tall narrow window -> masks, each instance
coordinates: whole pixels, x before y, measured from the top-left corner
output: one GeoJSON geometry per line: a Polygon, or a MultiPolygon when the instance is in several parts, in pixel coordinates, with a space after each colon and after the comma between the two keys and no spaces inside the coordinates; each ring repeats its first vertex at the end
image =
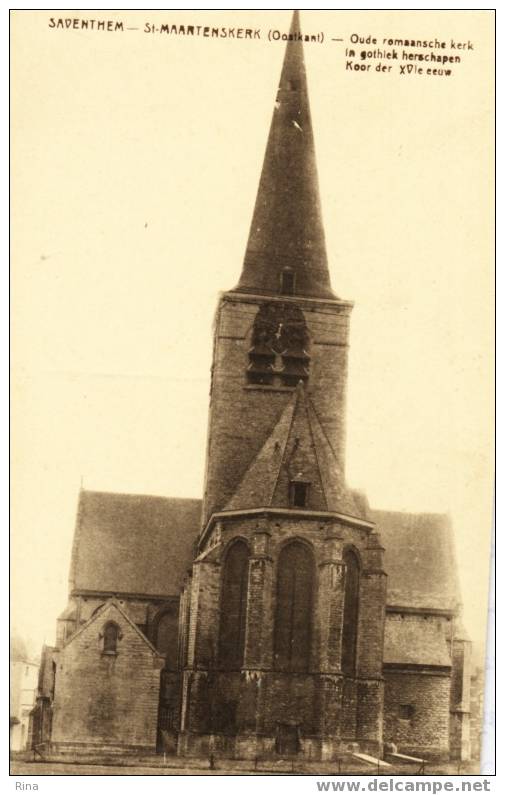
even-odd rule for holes
{"type": "Polygon", "coordinates": [[[224,567],[221,598],[221,613],[219,643],[219,666],[232,670],[240,669],[243,663],[246,621],[248,577],[248,565],[249,551],[247,545],[242,541],[236,541],[230,548],[226,556],[224,567]]]}
{"type": "Polygon", "coordinates": [[[306,507],[308,502],[309,484],[305,482],[296,481],[292,481],[290,485],[290,502],[293,507],[306,507]]]}
{"type": "Polygon", "coordinates": [[[164,656],[166,661],[165,668],[171,670],[177,670],[178,666],[178,613],[176,607],[163,611],[158,617],[156,623],[155,645],[157,650],[164,656]]]}
{"type": "Polygon", "coordinates": [[[352,550],[346,550],[343,559],[346,567],[345,576],[342,649],[342,672],[349,676],[354,676],[356,672],[357,635],[358,629],[360,572],[358,558],[352,550]]]}
{"type": "Polygon", "coordinates": [[[294,293],[295,283],[295,275],[293,271],[289,268],[284,268],[281,273],[281,293],[285,295],[291,295],[294,293]]]}
{"type": "Polygon", "coordinates": [[[103,654],[117,654],[117,644],[120,632],[117,624],[113,622],[108,622],[105,626],[103,632],[103,654]]]}
{"type": "Polygon", "coordinates": [[[307,671],[310,664],[313,594],[314,580],[314,563],[312,551],[300,542],[292,542],[283,549],[279,557],[277,580],[277,596],[274,639],[274,658],[275,666],[278,670],[297,671],[307,671]]]}

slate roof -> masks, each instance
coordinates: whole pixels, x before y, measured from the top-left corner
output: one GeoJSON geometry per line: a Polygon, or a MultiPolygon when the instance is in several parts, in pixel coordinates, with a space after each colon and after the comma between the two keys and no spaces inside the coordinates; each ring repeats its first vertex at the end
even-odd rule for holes
{"type": "Polygon", "coordinates": [[[287,45],[270,130],[241,277],[236,291],[278,295],[280,270],[288,265],[296,275],[295,294],[330,299],[335,299],[330,283],[319,192],[315,151],[302,42],[298,37],[300,29],[299,14],[294,11],[291,29],[292,38],[287,45]]]}
{"type": "Polygon", "coordinates": [[[431,621],[424,621],[422,616],[416,616],[414,620],[398,621],[386,616],[384,646],[384,664],[409,665],[450,666],[451,662],[447,643],[442,626],[431,621]]]}
{"type": "Polygon", "coordinates": [[[187,570],[193,559],[193,545],[200,529],[201,500],[168,498],[142,495],[121,494],[82,490],[80,494],[70,574],[70,592],[84,590],[117,593],[174,596],[178,594],[187,570]]]}
{"type": "Polygon", "coordinates": [[[371,518],[376,523],[385,552],[385,569],[388,575],[388,605],[446,610],[455,608],[461,601],[451,523],[447,514],[423,513],[419,514],[371,510],[371,518]]]}
{"type": "MultiPolygon", "coordinates": [[[[193,559],[193,547],[200,530],[201,500],[81,491],[71,564],[70,589],[116,593],[177,596],[193,559]]],[[[461,602],[450,521],[445,514],[418,514],[369,510],[369,518],[376,523],[385,552],[385,569],[388,575],[388,605],[428,609],[453,610],[461,602]]],[[[254,507],[258,505],[279,505],[278,486],[271,486],[284,450],[275,451],[276,431],[250,467],[227,509],[254,507]],[[267,477],[257,479],[258,467],[267,477]]],[[[351,511],[361,495],[346,494],[342,503],[326,472],[319,482],[318,489],[321,509],[335,511],[351,511]]],[[[277,427],[285,445],[289,446],[295,406],[290,403],[277,427]]],[[[318,465],[326,469],[324,458],[318,450],[318,465]]],[[[361,515],[366,505],[364,501],[352,515],[361,515]]],[[[304,400],[301,407],[310,419],[310,409],[304,400]]]]}
{"type": "Polygon", "coordinates": [[[301,380],[290,401],[284,409],[270,435],[250,465],[234,494],[225,507],[224,511],[267,507],[290,508],[290,481],[310,482],[308,501],[306,506],[307,510],[337,512],[363,518],[352,492],[345,488],[343,475],[339,468],[338,461],[301,380]]]}

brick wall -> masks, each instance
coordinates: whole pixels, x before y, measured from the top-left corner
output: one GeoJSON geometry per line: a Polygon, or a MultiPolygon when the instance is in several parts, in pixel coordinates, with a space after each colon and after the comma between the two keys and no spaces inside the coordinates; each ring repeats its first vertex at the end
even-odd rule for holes
{"type": "Polygon", "coordinates": [[[386,670],[385,675],[384,727],[384,742],[394,742],[401,752],[411,753],[428,757],[447,757],[449,752],[449,716],[450,676],[431,672],[409,671],[396,671],[386,670]]]}
{"type": "MultiPolygon", "coordinates": [[[[252,327],[262,299],[227,292],[222,298],[217,315],[209,421],[206,482],[203,511],[204,523],[213,511],[223,508],[240,481],[249,464],[266,440],[292,393],[292,389],[247,385],[246,372],[252,327]]],[[[307,386],[320,420],[325,428],[342,470],[344,461],[345,397],[347,369],[347,345],[350,305],[345,303],[325,302],[297,298],[295,303],[303,310],[311,338],[311,352],[310,374],[307,386]]]]}
{"type": "Polygon", "coordinates": [[[379,756],[382,752],[384,711],[384,683],[382,679],[363,679],[358,682],[357,691],[356,730],[356,738],[363,751],[379,756]]]}
{"type": "Polygon", "coordinates": [[[115,606],[110,603],[84,626],[55,656],[57,666],[53,711],[52,742],[57,745],[61,743],[108,746],[137,747],[154,750],[156,741],[160,672],[163,661],[115,606]],[[105,623],[112,620],[118,625],[122,636],[118,642],[116,655],[104,655],[101,634],[105,623]]]}
{"type": "Polygon", "coordinates": [[[471,710],[471,642],[465,639],[454,637],[452,644],[451,698],[450,735],[450,745],[451,757],[465,761],[471,758],[470,714],[471,710]]]}
{"type": "MultiPolygon", "coordinates": [[[[142,631],[151,642],[156,646],[156,632],[157,622],[161,614],[167,610],[179,610],[179,596],[164,598],[137,598],[133,597],[117,598],[117,602],[132,621],[142,629],[142,631]]],[[[63,646],[77,630],[91,618],[93,614],[111,598],[111,594],[104,593],[87,596],[76,594],[70,597],[64,616],[71,615],[71,618],[59,618],[57,622],[57,647],[63,646]]]]}
{"type": "Polygon", "coordinates": [[[470,735],[471,757],[479,760],[481,752],[482,734],[482,729],[484,706],[484,670],[481,668],[477,668],[471,678],[470,705],[471,710],[470,717],[470,735]]]}
{"type": "Polygon", "coordinates": [[[190,648],[183,695],[183,724],[185,736],[180,741],[180,752],[195,753],[209,747],[211,733],[221,736],[226,725],[243,752],[254,754],[254,749],[274,748],[283,726],[297,729],[304,753],[333,758],[337,752],[341,734],[351,741],[362,739],[371,751],[379,751],[382,738],[383,686],[381,675],[383,626],[385,603],[385,578],[380,568],[381,550],[371,538],[370,530],[320,519],[272,515],[258,520],[245,517],[220,520],[220,543],[210,544],[194,566],[189,627],[190,648]],[[308,671],[283,672],[273,669],[273,657],[279,556],[286,543],[294,539],[304,542],[313,550],[315,577],[311,623],[310,663],[308,671]],[[226,550],[236,537],[246,540],[250,548],[245,653],[241,670],[226,672],[219,669],[219,661],[211,667],[205,651],[215,643],[221,612],[227,605],[220,604],[222,568],[226,550]],[[360,558],[360,582],[358,648],[355,677],[343,678],[341,672],[342,607],[345,579],[344,552],[350,546],[360,558]]]}

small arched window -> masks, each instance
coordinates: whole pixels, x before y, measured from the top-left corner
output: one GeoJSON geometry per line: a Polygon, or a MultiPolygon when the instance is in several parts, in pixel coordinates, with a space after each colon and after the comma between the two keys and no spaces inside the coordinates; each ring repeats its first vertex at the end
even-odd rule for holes
{"type": "Polygon", "coordinates": [[[303,543],[295,541],[284,547],[279,556],[277,580],[277,595],[274,638],[274,661],[276,670],[307,671],[310,664],[314,576],[314,561],[312,551],[303,543]]]}
{"type": "Polygon", "coordinates": [[[115,622],[109,621],[105,626],[103,632],[103,654],[116,654],[118,641],[121,636],[119,627],[115,622]]]}
{"type": "Polygon", "coordinates": [[[249,550],[245,542],[238,540],[233,543],[226,556],[224,566],[221,597],[221,613],[219,643],[219,660],[220,666],[230,670],[240,669],[243,664],[246,622],[248,579],[248,570],[249,550]]]}
{"type": "Polygon", "coordinates": [[[344,554],[343,558],[345,565],[345,579],[342,646],[342,670],[345,675],[355,676],[356,672],[357,644],[359,609],[360,568],[357,554],[349,549],[344,554]]]}

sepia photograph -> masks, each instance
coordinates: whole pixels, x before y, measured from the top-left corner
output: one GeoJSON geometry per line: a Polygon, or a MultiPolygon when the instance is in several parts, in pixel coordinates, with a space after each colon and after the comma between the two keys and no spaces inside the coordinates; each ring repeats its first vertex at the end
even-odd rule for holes
{"type": "Polygon", "coordinates": [[[80,10],[11,10],[11,489],[10,768],[12,776],[200,775],[467,776],[494,774],[493,521],[494,437],[494,127],[495,19],[493,10],[80,10]]]}

